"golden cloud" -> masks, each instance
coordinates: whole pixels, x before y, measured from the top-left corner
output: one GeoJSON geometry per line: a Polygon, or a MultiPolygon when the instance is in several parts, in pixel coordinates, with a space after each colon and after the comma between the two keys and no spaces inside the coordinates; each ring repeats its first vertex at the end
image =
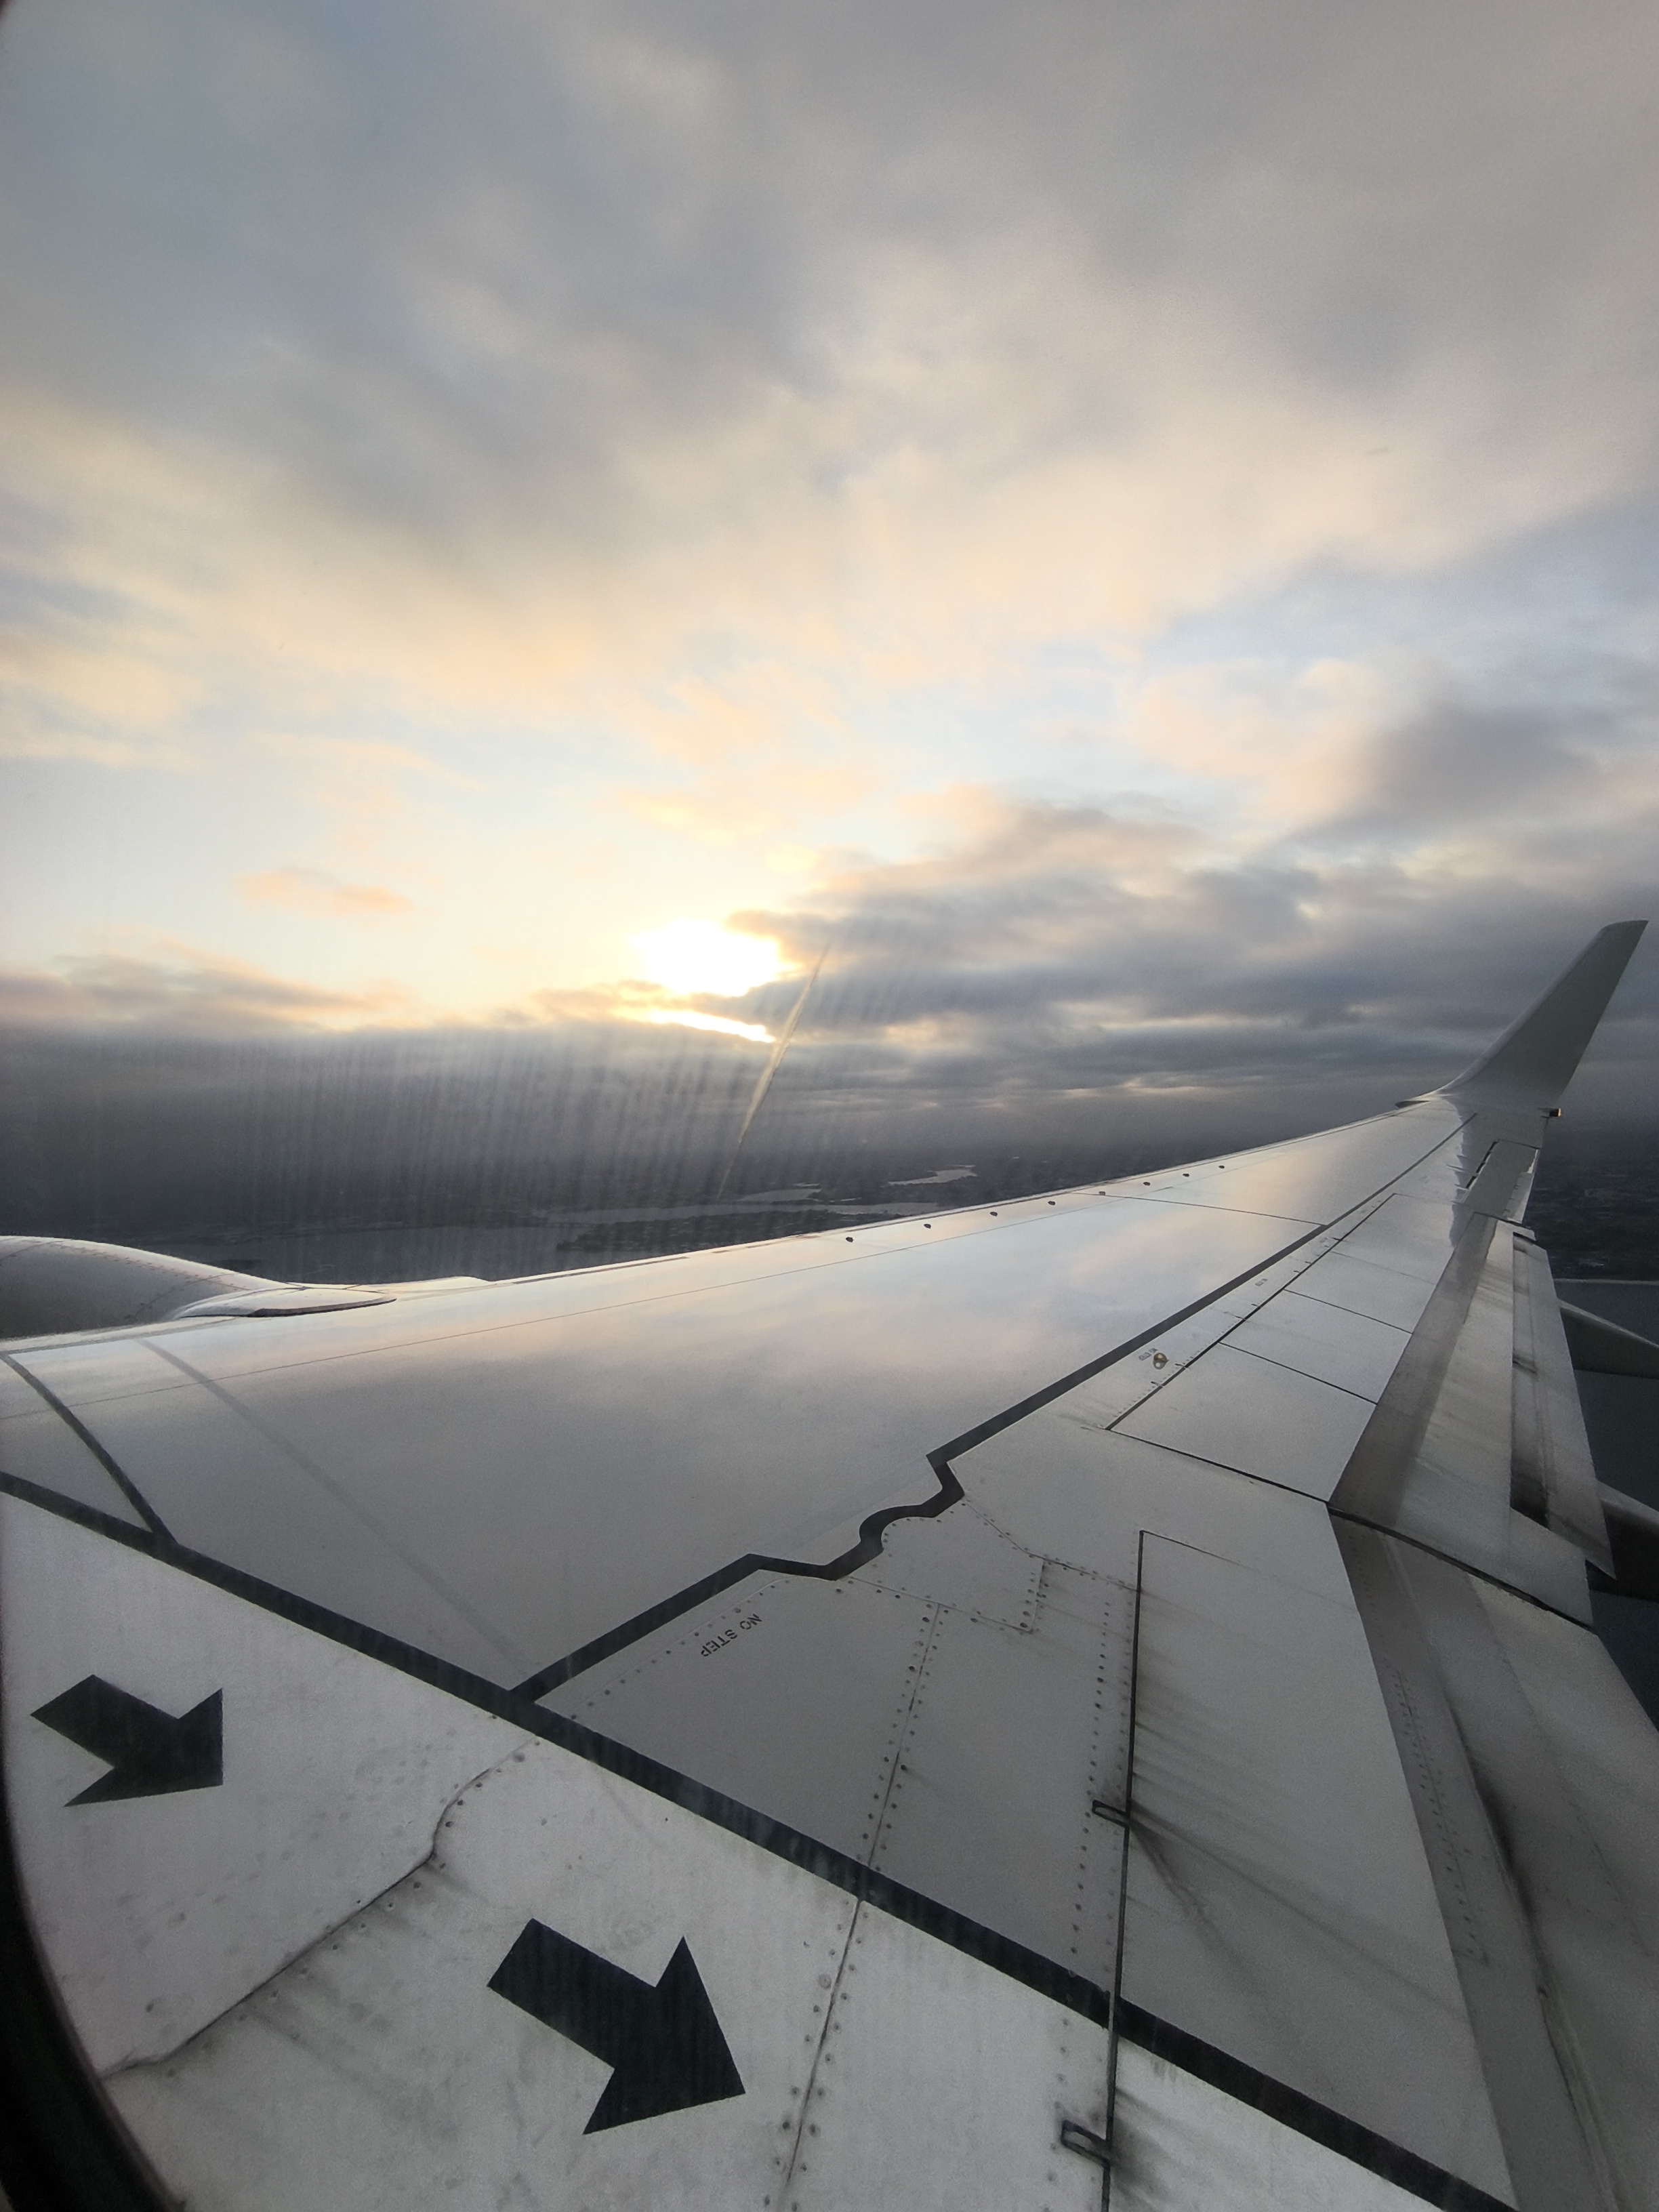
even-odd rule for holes
{"type": "Polygon", "coordinates": [[[296,912],[331,918],[356,919],[406,915],[416,910],[413,900],[383,885],[344,882],[321,870],[289,867],[245,875],[237,880],[240,895],[250,904],[283,907],[296,912]]]}

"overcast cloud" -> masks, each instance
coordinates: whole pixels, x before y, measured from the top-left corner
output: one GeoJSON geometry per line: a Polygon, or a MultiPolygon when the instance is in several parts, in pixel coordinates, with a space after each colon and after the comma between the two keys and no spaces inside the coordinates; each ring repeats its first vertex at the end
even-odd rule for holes
{"type": "MultiPolygon", "coordinates": [[[[636,1017],[680,1008],[777,1028],[826,941],[831,949],[773,1106],[875,1090],[1002,1103],[1146,1091],[1349,1110],[1451,1072],[1605,920],[1653,911],[1659,884],[1659,415],[1657,21],[1629,6],[1030,5],[256,5],[256,0],[13,0],[0,24],[0,747],[6,1018],[34,1030],[544,1030],[641,1067],[707,1066],[723,1100],[764,1047],[645,1031],[636,1017]],[[629,939],[686,915],[775,938],[790,970],[739,1000],[665,993],[632,973],[629,939]]],[[[1610,1112],[1650,1111],[1656,1012],[1653,951],[1640,955],[1583,1093],[1610,1112]]]]}

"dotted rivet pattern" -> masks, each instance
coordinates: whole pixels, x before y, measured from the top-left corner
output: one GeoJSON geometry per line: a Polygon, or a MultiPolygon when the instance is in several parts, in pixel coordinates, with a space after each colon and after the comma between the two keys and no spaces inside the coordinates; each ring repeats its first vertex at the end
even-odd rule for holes
{"type": "Polygon", "coordinates": [[[782,1586],[785,1578],[775,1577],[768,1580],[744,1584],[738,1596],[705,1613],[696,1615],[670,1636],[654,1635],[646,1638],[617,1662],[594,1668],[590,1676],[577,1677],[575,1686],[549,1693],[541,1702],[555,1710],[599,1721],[605,1702],[617,1691],[643,1679],[666,1663],[679,1664],[709,1642],[749,1619],[782,1586]]]}
{"type": "Polygon", "coordinates": [[[799,2204],[792,2191],[812,2161],[820,2124],[814,2109],[822,2105],[830,2078],[827,2070],[834,2058],[829,2039],[841,2026],[834,2016],[848,1966],[849,1953],[861,1907],[848,1898],[828,1941],[820,1941],[811,2020],[795,2041],[797,2059],[785,2107],[776,2130],[777,2148],[772,2157],[773,2186],[763,2197],[763,2212],[776,2205],[799,2204]]]}

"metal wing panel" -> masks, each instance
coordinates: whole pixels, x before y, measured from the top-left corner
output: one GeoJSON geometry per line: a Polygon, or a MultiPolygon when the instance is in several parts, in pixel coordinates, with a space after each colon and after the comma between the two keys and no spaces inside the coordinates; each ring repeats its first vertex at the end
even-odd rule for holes
{"type": "MultiPolygon", "coordinates": [[[[861,1523],[879,1510],[938,1500],[929,1454],[1026,1399],[1319,1235],[1299,1218],[1125,1194],[1121,1188],[940,1218],[940,1235],[915,1224],[598,1275],[459,1291],[351,1313],[182,1324],[125,1342],[32,1346],[18,1357],[87,1419],[179,1543],[280,1582],[504,1683],[529,1678],[749,1555],[823,1564],[858,1546],[861,1523]]],[[[1233,1178],[1245,1195],[1317,1169],[1325,1200],[1352,1206],[1445,1138],[1434,1116],[1413,1113],[1279,1149],[1288,1157],[1233,1178]]]]}
{"type": "Polygon", "coordinates": [[[1468,1220],[1415,1332],[1330,1498],[1333,1511],[1371,1526],[1389,1528],[1526,1592],[1587,1626],[1591,1619],[1581,1548],[1515,1508],[1516,1269],[1512,1231],[1507,1224],[1477,1216],[1468,1220]]]}
{"type": "Polygon", "coordinates": [[[526,1742],[526,1732],[356,1655],[161,1562],[12,1498],[0,1498],[0,1619],[4,1620],[3,1736],[11,1826],[38,1936],[88,2058],[100,2073],[165,2057],[423,1859],[447,1802],[473,1777],[526,1742]],[[179,1715],[217,1693],[223,1707],[218,1777],[103,1804],[75,1801],[106,1768],[106,1758],[40,1719],[40,1710],[90,1675],[162,1715],[179,1715]]]}
{"type": "Polygon", "coordinates": [[[1158,1201],[1255,1212],[1289,1221],[1331,1222],[1347,1212],[1365,1196],[1392,1184],[1412,1170],[1435,1146],[1458,1129],[1468,1112],[1442,1097],[1418,1101],[1407,1109],[1343,1128],[1127,1181],[1117,1188],[1149,1192],[1158,1201]]]}
{"type": "MultiPolygon", "coordinates": [[[[1396,1407],[1403,1413],[1404,1389],[1377,1423],[1377,1440],[1358,1467],[1346,1473],[1332,1501],[1339,1510],[1398,1528],[1443,1552],[1500,1561],[1505,1551],[1510,1502],[1510,1383],[1513,1359],[1513,1256],[1509,1232],[1473,1225],[1455,1264],[1467,1261],[1453,1297],[1444,1301],[1445,1331],[1425,1330],[1439,1352],[1432,1376],[1432,1395],[1413,1406],[1413,1445],[1408,1455],[1389,1465],[1383,1461],[1384,1428],[1391,1439],[1396,1407]]],[[[1419,1390],[1421,1379],[1415,1369],[1401,1380],[1419,1390]]]]}
{"type": "MultiPolygon", "coordinates": [[[[21,1356],[19,1364],[85,1407],[87,1425],[170,1539],[197,1553],[300,1595],[325,1607],[399,1634],[410,1643],[502,1681],[514,1679],[521,1657],[486,1609],[471,1605],[444,1571],[443,1553],[422,1557],[410,1540],[395,1499],[379,1500],[351,1480],[353,1425],[343,1423],[326,1462],[310,1456],[240,1395],[201,1378],[181,1355],[200,1340],[195,1334],[174,1333],[96,1347],[88,1345],[21,1356]]],[[[33,1462],[21,1460],[5,1471],[36,1480],[33,1462]]]]}
{"type": "Polygon", "coordinates": [[[1600,2202],[1594,2170],[1539,2001],[1532,1945],[1488,1821],[1442,1668],[1424,1632],[1425,1610],[1449,1626],[1474,1600],[1458,1571],[1374,1531],[1351,1526],[1338,1531],[1403,1757],[1401,1766],[1412,1792],[1425,1850],[1457,1964],[1470,2019],[1484,2054],[1490,2097],[1506,2145],[1519,2206],[1588,2212],[1600,2202]]]}
{"type": "Polygon", "coordinates": [[[1498,2197],[1510,2193],[1510,2176],[1455,1966],[1389,1738],[1388,1721],[1334,1550],[1321,1588],[1255,1571],[1149,1534],[1145,1547],[1133,1758],[1135,1836],[1122,1983],[1125,1999],[1185,2027],[1498,2197]]]}
{"type": "Polygon", "coordinates": [[[1286,1291],[1230,1334],[1230,1346],[1374,1402],[1392,1374],[1406,1343],[1408,1331],[1395,1325],[1355,1315],[1320,1297],[1322,1278],[1310,1272],[1299,1286],[1286,1291]]]}
{"type": "Polygon", "coordinates": [[[1133,1762],[1133,1832],[1121,1987],[1127,2002],[1401,2145],[1491,2197],[1510,2202],[1507,2174],[1449,1948],[1370,1658],[1324,1505],[1117,1434],[1086,1431],[1065,1420],[1061,1401],[955,1462],[968,1501],[1034,1549],[1063,1551],[1072,1565],[1133,1583],[1146,1559],[1133,1746],[1126,1721],[1119,1756],[1133,1762]]]}
{"type": "MultiPolygon", "coordinates": [[[[1201,1347],[1120,1419],[1122,1433],[1328,1498],[1340,1481],[1426,1314],[1448,1304],[1440,1289],[1487,1162],[1498,1150],[1473,1123],[1398,1181],[1379,1202],[1342,1224],[1331,1244],[1304,1247],[1295,1276],[1238,1322],[1201,1347]]],[[[1420,1357],[1407,1364],[1390,1405],[1401,1397],[1415,1415],[1423,1395],[1416,1376],[1420,1357]]],[[[1468,1301],[1461,1300],[1452,1316],[1459,1326],[1468,1322],[1468,1301]]],[[[1486,1216],[1479,1216],[1475,1234],[1491,1235],[1486,1216]]],[[[1500,1370],[1507,1389],[1507,1351],[1500,1370]]],[[[1506,1474],[1500,1511],[1507,1509],[1506,1474]]]]}
{"type": "Polygon", "coordinates": [[[93,1446],[29,1381],[26,1371],[0,1359],[0,1468],[21,1474],[27,1468],[27,1479],[53,1495],[67,1498],[138,1527],[144,1526],[143,1517],[93,1446]]]}
{"type": "Polygon", "coordinates": [[[1498,1589],[1476,1584],[1473,1591],[1526,1708],[1526,1726],[1482,1729],[1472,1747],[1485,1766],[1483,1786],[1495,1787],[1546,1973],[1577,2062],[1574,2087],[1586,2110],[1588,2130],[1610,2171],[1615,2200],[1636,2205],[1647,2201],[1659,2171],[1659,2098],[1655,2095],[1652,2056],[1659,2045],[1659,1752],[1652,1727],[1600,1642],[1498,1589]]]}
{"type": "Polygon", "coordinates": [[[1349,1525],[1338,1531],[1386,1698],[1522,2209],[1652,2203],[1656,2142],[1655,2021],[1659,2020],[1659,1881],[1650,1842],[1659,1807],[1659,1741],[1596,1640],[1582,1629],[1391,1536],[1349,1525]]]}
{"type": "Polygon", "coordinates": [[[1127,1435],[1315,1495],[1324,1496],[1358,1442],[1372,1409],[1369,1399],[1243,1349],[1231,1338],[1206,1354],[1201,1363],[1127,1417],[1121,1425],[1127,1435]]]}
{"type": "Polygon", "coordinates": [[[1133,1595],[1121,1583],[1034,1558],[959,1505],[928,1531],[895,1530],[894,1550],[841,1583],[754,1580],[739,1598],[684,1617],[547,1695],[544,1705],[698,1775],[732,1797],[857,1859],[1098,1991],[1109,1985],[1115,1923],[1114,1877],[1098,1873],[1103,1855],[1115,1869],[1117,1837],[1091,1809],[1097,1800],[1120,1802],[1133,1595]],[[988,1611],[964,1603],[957,1549],[979,1550],[988,1534],[1000,1546],[1024,1602],[988,1611]]]}
{"type": "MultiPolygon", "coordinates": [[[[1541,1428],[1557,1409],[1513,1381],[1549,1333],[1516,1311],[1512,1227],[1541,1112],[1525,1036],[1449,1097],[1259,1156],[877,1231],[543,1282],[404,1296],[358,1312],[205,1322],[17,1352],[145,1525],[8,1467],[1,1528],[8,1762],[24,1779],[30,1895],[118,2104],[176,2191],[265,2207],[574,2197],[591,2205],[1097,2203],[1102,2154],[1122,2205],[1425,2202],[1482,2211],[1650,2203],[1655,1895],[1636,1838],[1652,1830],[1653,1751],[1600,1714],[1567,1539],[1515,1507],[1517,1403],[1541,1428]],[[338,1802],[382,1741],[397,1753],[354,1829],[338,1802]],[[123,1591],[90,1625],[51,1599],[75,1583],[123,1591]],[[327,1872],[312,1900],[287,1849],[327,1872]]],[[[18,1451],[49,1477],[50,1449],[22,1423],[18,1451]]]]}
{"type": "Polygon", "coordinates": [[[1518,1235],[1514,1244],[1515,1350],[1514,1353],[1512,1494],[1518,1507],[1556,1530],[1604,1573],[1612,1576],[1613,1564],[1562,1316],[1546,1255],[1528,1237],[1518,1235]]]}

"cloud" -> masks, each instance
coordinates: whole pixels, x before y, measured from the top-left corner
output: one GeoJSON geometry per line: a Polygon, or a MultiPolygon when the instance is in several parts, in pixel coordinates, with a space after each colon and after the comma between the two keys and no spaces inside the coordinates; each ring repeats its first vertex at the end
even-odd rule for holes
{"type": "Polygon", "coordinates": [[[275,906],[326,918],[362,919],[408,915],[416,910],[413,900],[383,885],[345,882],[319,869],[287,867],[243,876],[238,882],[238,892],[248,904],[275,906]]]}
{"type": "Polygon", "coordinates": [[[185,770],[194,765],[191,756],[181,745],[144,742],[52,726],[52,716],[33,726],[26,712],[0,735],[0,758],[21,762],[82,762],[110,769],[185,770]]]}
{"type": "MultiPolygon", "coordinates": [[[[780,8],[765,30],[674,8],[399,11],[395,71],[375,10],[350,27],[178,1],[140,56],[114,9],[63,46],[39,22],[7,27],[14,114],[0,185],[28,216],[13,242],[0,371],[30,490],[64,526],[55,589],[93,580],[125,600],[163,688],[199,668],[204,631],[290,702],[323,678],[427,700],[445,712],[603,714],[670,758],[725,759],[762,669],[792,671],[771,750],[810,754],[826,724],[856,756],[860,693],[1007,677],[1009,660],[1079,635],[1146,635],[1183,614],[1336,557],[1381,573],[1445,562],[1653,484],[1652,341],[1659,306],[1644,216],[1659,157],[1632,88],[1649,81],[1655,33],[1641,12],[1601,5],[1571,27],[1479,4],[1451,21],[1415,4],[1329,38],[1297,0],[1242,19],[1204,4],[1174,29],[1054,3],[1015,40],[991,8],[913,14],[780,8]],[[43,130],[50,90],[83,117],[72,174],[43,130]],[[642,702],[692,668],[707,696],[694,713],[642,702]],[[154,221],[156,201],[192,207],[189,228],[154,221]]],[[[67,699],[98,661],[90,634],[54,681],[67,699]]]]}
{"type": "MultiPolygon", "coordinates": [[[[763,963],[723,978],[705,963],[700,991],[638,981],[532,991],[472,1027],[480,1053],[492,1031],[595,1039],[671,1026],[764,1042],[791,1016],[805,969],[830,946],[780,1081],[781,1099],[923,1097],[1024,1114],[1055,1112],[1065,1100],[1205,1099],[1220,1111],[1297,1113],[1310,1127],[1455,1073],[1606,920],[1659,912],[1659,777],[1622,762],[1575,763],[1564,796],[1551,748],[1540,742],[1503,838],[1471,850],[1451,822],[1437,848],[1401,854],[1358,836],[1348,816],[1293,840],[1238,838],[1128,810],[1024,803],[989,791],[956,790],[939,811],[935,849],[916,860],[856,862],[827,873],[794,904],[730,913],[710,942],[779,947],[786,973],[744,986],[763,963]]],[[[0,993],[0,1018],[27,1027],[106,1025],[197,1031],[441,1025],[438,1011],[393,987],[332,992],[178,946],[62,963],[55,974],[10,975],[0,993]]],[[[1596,1049],[1606,1096],[1650,1114],[1652,1054],[1659,1048],[1659,971],[1650,951],[1639,957],[1596,1049]]],[[[1469,740],[1480,763],[1495,740],[1483,732],[1469,740]]]]}
{"type": "Polygon", "coordinates": [[[359,993],[325,990],[181,945],[144,955],[118,953],[65,960],[54,970],[0,970],[0,1022],[22,1030],[113,1028],[167,1035],[185,1032],[216,1036],[288,1029],[347,1029],[409,1020],[413,1011],[408,995],[394,988],[359,993]]]}
{"type": "MultiPolygon", "coordinates": [[[[466,981],[477,1020],[600,1030],[662,1004],[603,981],[653,914],[732,908],[805,963],[836,945],[784,1077],[993,1099],[1189,1086],[1338,1085],[1393,1057],[1458,1052],[1608,909],[1648,903],[1659,836],[1653,721],[1658,270],[1649,238],[1659,144],[1642,106],[1659,35],[1650,14],[1595,0],[1571,18],[1419,1],[1332,22],[1308,0],[1106,14],[1084,2],[768,9],[763,21],[653,0],[546,10],[376,0],[348,15],[161,0],[140,35],[111,0],[9,14],[0,92],[0,434],[6,441],[0,565],[16,601],[7,746],[35,763],[200,770],[190,852],[158,844],[133,924],[204,933],[165,905],[207,850],[256,906],[362,921],[422,911],[432,928],[384,933],[405,967],[388,981],[283,979],[206,951],[40,968],[11,988],[40,1020],[261,1024],[431,1022],[434,938],[558,945],[566,969],[466,981]],[[246,823],[279,779],[295,817],[233,858],[198,823],[246,823]],[[292,851],[333,854],[343,876],[281,865],[292,851]]],[[[784,983],[687,1007],[706,1022],[775,1029],[789,1003],[784,983]]],[[[77,878],[57,944],[72,949],[94,902],[77,878]]]]}
{"type": "MultiPolygon", "coordinates": [[[[797,1059],[858,1045],[867,1060],[922,1069],[939,1092],[1054,1098],[1069,1093],[1193,1089],[1240,1104],[1262,1085],[1346,1100],[1370,1070],[1381,1092],[1395,1075],[1423,1084],[1454,1074],[1606,920],[1659,913],[1659,777],[1624,785],[1627,813],[1609,834],[1607,790],[1592,792],[1580,816],[1560,800],[1547,748],[1504,841],[1483,843],[1479,866],[1453,835],[1435,860],[1353,853],[1351,823],[1332,823],[1325,842],[1264,840],[1243,854],[1228,840],[1101,810],[986,802],[974,834],[920,863],[865,865],[822,885],[808,908],[732,915],[728,926],[773,936],[801,959],[828,933],[835,949],[805,1015],[797,1059]]],[[[1627,982],[1597,1055],[1620,1072],[1614,1085],[1631,1109],[1651,1113],[1651,1055],[1659,1047],[1659,974],[1650,951],[1627,982]]],[[[744,1007],[775,1023],[786,1012],[793,985],[752,991],[744,1007]]]]}
{"type": "Polygon", "coordinates": [[[1421,913],[1452,901],[1462,910],[1486,902],[1480,930],[1484,940],[1496,915],[1534,900],[1546,911],[1564,905],[1589,912],[1626,884],[1641,912],[1654,902],[1653,854],[1659,834],[1659,759],[1648,672],[1613,659],[1553,685],[1553,696],[1489,685],[1484,696],[1437,678],[1418,701],[1380,726],[1358,732],[1344,759],[1340,805],[1311,811],[1279,841],[1285,859],[1296,858],[1325,878],[1391,869],[1406,907],[1421,913]]]}

